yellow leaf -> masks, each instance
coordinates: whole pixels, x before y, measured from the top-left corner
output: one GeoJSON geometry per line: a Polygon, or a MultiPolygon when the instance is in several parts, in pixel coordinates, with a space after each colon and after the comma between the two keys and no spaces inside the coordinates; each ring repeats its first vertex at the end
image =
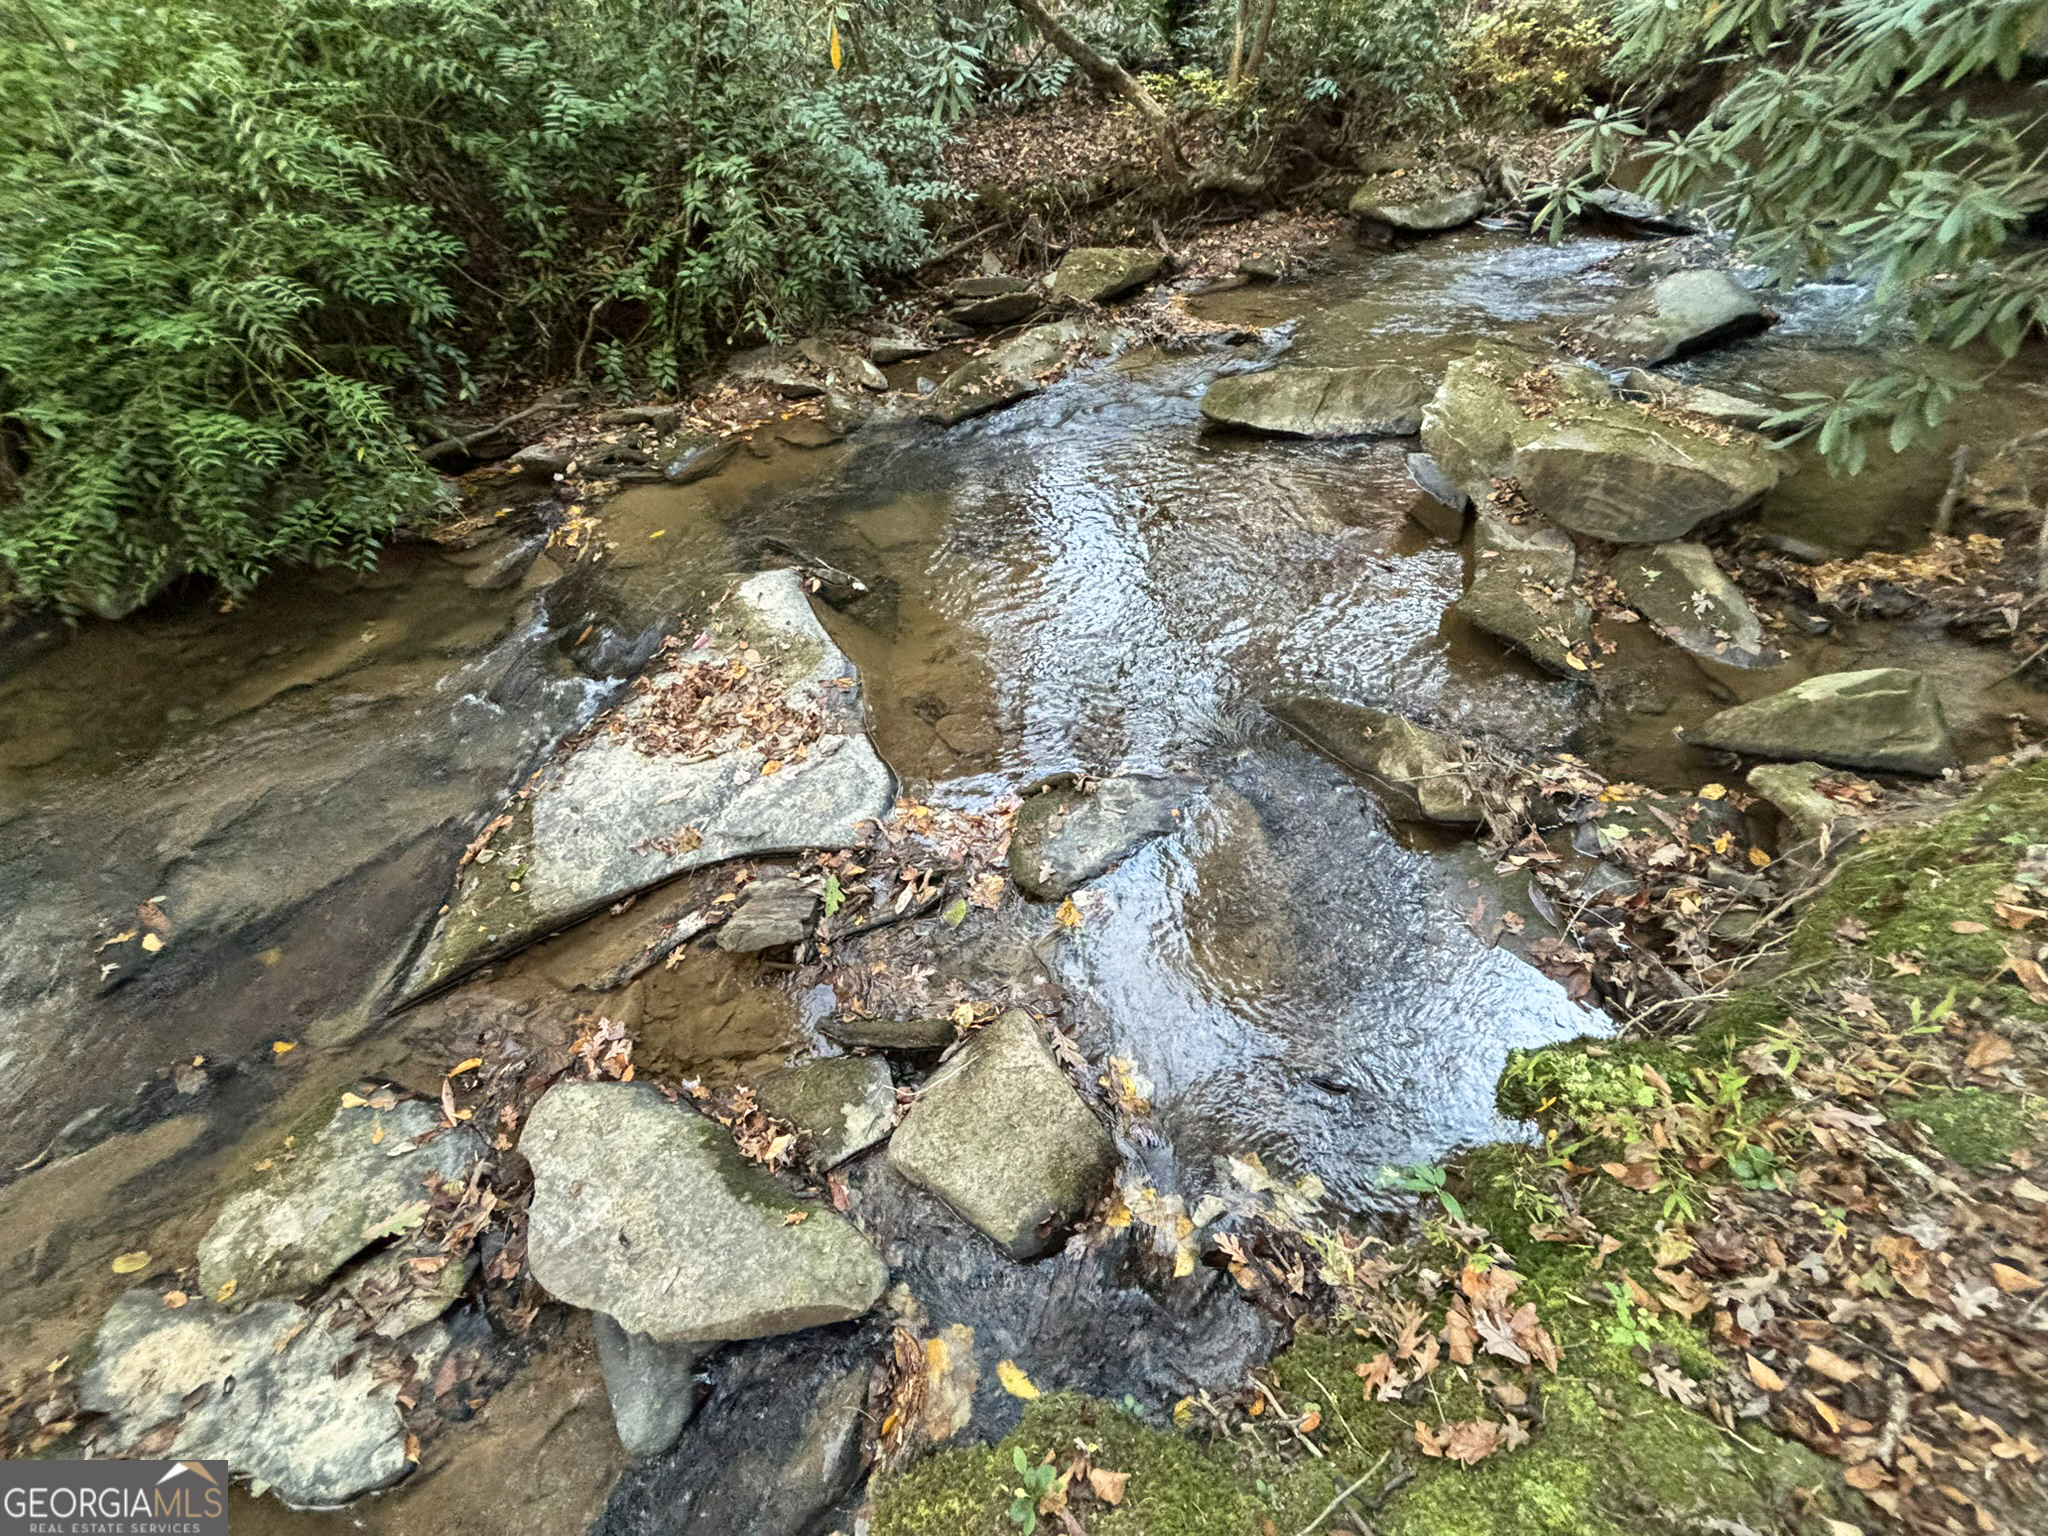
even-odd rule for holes
{"type": "Polygon", "coordinates": [[[111,1266],[113,1273],[123,1275],[139,1272],[149,1264],[151,1256],[147,1250],[135,1250],[120,1254],[112,1262],[111,1266]]]}
{"type": "Polygon", "coordinates": [[[2043,1282],[2011,1266],[1995,1261],[1990,1267],[1992,1279],[2000,1291],[2009,1293],[2039,1289],[2043,1282]]]}
{"type": "Polygon", "coordinates": [[[1771,861],[1770,855],[1762,849],[1757,847],[1751,847],[1747,854],[1748,862],[1755,868],[1763,868],[1768,866],[1771,861]]]}
{"type": "Polygon", "coordinates": [[[296,1042],[280,1040],[273,1042],[272,1048],[274,1055],[281,1056],[295,1049],[296,1042]]]}
{"type": "Polygon", "coordinates": [[[145,952],[155,954],[164,948],[164,940],[155,933],[146,933],[141,936],[140,946],[145,952]]]}
{"type": "Polygon", "coordinates": [[[1004,1390],[1014,1397],[1024,1400],[1034,1400],[1040,1397],[1040,1391],[1032,1382],[1026,1373],[1011,1360],[1006,1358],[998,1362],[997,1369],[998,1378],[1004,1390]]]}
{"type": "Polygon", "coordinates": [[[344,1092],[339,1100],[342,1108],[358,1108],[367,1106],[367,1100],[363,1097],[352,1092],[344,1092]]]}
{"type": "Polygon", "coordinates": [[[770,776],[780,772],[783,766],[782,760],[771,759],[764,762],[760,771],[762,776],[770,776]]]}
{"type": "Polygon", "coordinates": [[[216,1303],[225,1304],[234,1294],[237,1288],[237,1281],[231,1277],[217,1289],[214,1299],[216,1303]]]}
{"type": "Polygon", "coordinates": [[[1784,1378],[1769,1366],[1752,1355],[1745,1356],[1749,1377],[1760,1390],[1767,1392],[1774,1392],[1783,1390],[1785,1386],[1784,1378]]]}
{"type": "Polygon", "coordinates": [[[451,1069],[447,1075],[451,1077],[458,1076],[473,1070],[483,1065],[482,1058],[472,1057],[464,1060],[451,1069]]]}
{"type": "Polygon", "coordinates": [[[1077,928],[1083,923],[1083,916],[1070,895],[1062,901],[1056,913],[1056,920],[1062,927],[1077,928]]]}
{"type": "Polygon", "coordinates": [[[1701,787],[1698,791],[1698,797],[1707,800],[1718,800],[1724,798],[1728,792],[1725,786],[1716,782],[1701,787]]]}
{"type": "Polygon", "coordinates": [[[835,20],[831,23],[829,37],[829,50],[831,66],[835,72],[842,68],[843,58],[841,43],[835,20]]]}

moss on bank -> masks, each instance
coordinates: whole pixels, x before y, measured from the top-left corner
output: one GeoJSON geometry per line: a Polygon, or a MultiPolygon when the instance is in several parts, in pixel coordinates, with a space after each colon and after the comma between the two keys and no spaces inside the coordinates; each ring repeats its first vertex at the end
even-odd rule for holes
{"type": "MultiPolygon", "coordinates": [[[[1541,1145],[1491,1145],[1466,1154],[1451,1171],[1449,1191],[1520,1276],[1515,1301],[1531,1301],[1560,1352],[1558,1372],[1508,1370],[1482,1354],[1473,1366],[1440,1365],[1393,1403],[1368,1400],[1356,1372],[1385,1347],[1349,1317],[1302,1332],[1268,1369],[1264,1412],[1209,1424],[1206,1438],[1080,1398],[1035,1402],[1001,1445],[943,1450],[881,1486],[874,1536],[992,1536],[1013,1530],[1014,1451],[1063,1466],[1083,1447],[1097,1466],[1131,1473],[1123,1504],[1075,1503],[1088,1536],[1296,1536],[1355,1480],[1361,1502],[1404,1474],[1385,1502],[1352,1511],[1380,1536],[1615,1536],[1741,1528],[1821,1533],[1830,1519],[1868,1520],[1835,1464],[1751,1421],[1731,1430],[1680,1399],[1727,1371],[1699,1314],[1637,1302],[1635,1293],[1679,1281],[1679,1230],[1712,1199],[1775,1199],[1804,1141],[1790,1083],[1798,1061],[1820,1055],[1880,1057],[1863,1088],[1891,1120],[1916,1122],[1935,1152],[1963,1168],[1987,1167],[2042,1139],[2041,1101],[2005,1087],[1944,1087],[1960,1049],[1954,1009],[2038,1019],[2045,1013],[2002,968],[2020,936],[1987,920],[2029,848],[2048,841],[2048,763],[2007,774],[1936,823],[1872,837],[1798,923],[1787,968],[1718,1005],[1695,1033],[1681,1040],[1583,1041],[1515,1055],[1501,1082],[1502,1108],[1537,1123],[1541,1145]],[[1421,1454],[1416,1428],[1526,1413],[1527,1443],[1466,1466],[1421,1454]],[[1606,1158],[1655,1169],[1638,1182],[1597,1172],[1606,1158]],[[1866,1012],[1842,1007],[1844,992],[1876,999],[1866,1012]]],[[[1430,1220],[1402,1251],[1414,1271],[1440,1277],[1421,1293],[1429,1329],[1441,1328],[1450,1280],[1472,1250],[1469,1228],[1430,1220]]]]}

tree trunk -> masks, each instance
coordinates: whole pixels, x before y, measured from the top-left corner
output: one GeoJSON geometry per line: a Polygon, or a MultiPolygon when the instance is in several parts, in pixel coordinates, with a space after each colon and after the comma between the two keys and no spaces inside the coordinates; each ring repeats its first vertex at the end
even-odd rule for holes
{"type": "Polygon", "coordinates": [[[1243,70],[1247,11],[1252,0],[1237,0],[1234,13],[1232,45],[1227,76],[1227,85],[1233,88],[1238,84],[1243,70]]]}
{"type": "Polygon", "coordinates": [[[1261,72],[1276,14],[1277,0],[1263,0],[1255,35],[1251,50],[1243,71],[1245,77],[1256,79],[1261,72]]]}
{"type": "Polygon", "coordinates": [[[1052,45],[1068,57],[1094,85],[1124,98],[1147,123],[1156,138],[1164,167],[1174,182],[1185,182],[1187,172],[1167,112],[1133,75],[1064,27],[1039,0],[1009,0],[1010,5],[1031,21],[1052,45]]]}

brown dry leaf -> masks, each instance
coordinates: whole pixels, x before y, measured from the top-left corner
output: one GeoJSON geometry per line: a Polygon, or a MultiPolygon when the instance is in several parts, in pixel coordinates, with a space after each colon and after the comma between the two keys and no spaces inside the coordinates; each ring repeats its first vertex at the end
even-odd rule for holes
{"type": "Polygon", "coordinates": [[[1527,1432],[1516,1422],[1501,1423],[1484,1420],[1454,1422],[1443,1426],[1441,1431],[1434,1431],[1423,1421],[1417,1420],[1415,1426],[1416,1442],[1425,1455],[1451,1460],[1469,1467],[1499,1451],[1511,1450],[1528,1440],[1527,1432]]]}
{"type": "Polygon", "coordinates": [[[1319,1408],[1310,1407],[1297,1423],[1296,1428],[1303,1434],[1311,1434],[1321,1426],[1322,1416],[1319,1408]]]}
{"type": "Polygon", "coordinates": [[[2031,1291],[2040,1288],[2043,1282],[2009,1265],[1999,1262],[1993,1262],[1990,1267],[1992,1280],[2001,1292],[2011,1293],[2031,1291]]]}
{"type": "Polygon", "coordinates": [[[1981,922],[1970,920],[1955,920],[1948,925],[1951,932],[1959,934],[1981,934],[1989,931],[1988,925],[1981,922]]]}
{"type": "Polygon", "coordinates": [[[1601,1165],[1603,1171],[1628,1187],[1645,1193],[1656,1191],[1663,1182],[1654,1161],[1637,1161],[1627,1163],[1609,1162],[1601,1165]]]}
{"type": "Polygon", "coordinates": [[[1756,1387],[1765,1392],[1778,1392],[1784,1390],[1786,1384],[1785,1379],[1769,1366],[1753,1355],[1745,1355],[1748,1375],[1756,1387]]]}
{"type": "Polygon", "coordinates": [[[2010,971],[2034,1001],[2048,1006],[2048,973],[2036,959],[2007,950],[2004,971],[2010,971]]]}
{"type": "Polygon", "coordinates": [[[162,1298],[164,1304],[167,1308],[178,1309],[186,1305],[190,1298],[186,1292],[175,1289],[164,1294],[162,1298]]]}
{"type": "Polygon", "coordinates": [[[1844,1481],[1853,1487],[1866,1492],[1877,1488],[1890,1479],[1889,1475],[1882,1466],[1873,1461],[1865,1461],[1848,1468],[1843,1473],[1844,1481]]]}
{"type": "Polygon", "coordinates": [[[1102,1502],[1114,1506],[1122,1503],[1131,1473],[1111,1471],[1102,1468],[1090,1467],[1087,1476],[1090,1489],[1094,1496],[1102,1502]]]}
{"type": "Polygon", "coordinates": [[[1967,1070],[1978,1071],[1997,1065],[2011,1059],[2014,1053],[2011,1043],[2000,1035],[1990,1031],[1983,1031],[1973,1037],[1965,1057],[1964,1064],[1967,1070]]]}
{"type": "Polygon", "coordinates": [[[1462,1303],[1455,1303],[1448,1312],[1443,1337],[1453,1364],[1470,1365],[1474,1360],[1479,1338],[1473,1319],[1462,1303]]]}
{"type": "Polygon", "coordinates": [[[1917,1357],[1909,1357],[1906,1363],[1907,1370],[1922,1391],[1933,1392],[1942,1390],[1943,1382],[1941,1374],[1935,1365],[1917,1357]]]}
{"type": "Polygon", "coordinates": [[[1861,1380],[1865,1373],[1863,1368],[1817,1343],[1808,1347],[1805,1359],[1806,1366],[1832,1381],[1845,1385],[1861,1380]]]}

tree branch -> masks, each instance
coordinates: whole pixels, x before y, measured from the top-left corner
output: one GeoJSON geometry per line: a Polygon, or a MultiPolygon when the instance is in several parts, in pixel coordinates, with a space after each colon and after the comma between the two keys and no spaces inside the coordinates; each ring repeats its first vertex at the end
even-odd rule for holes
{"type": "Polygon", "coordinates": [[[1165,170],[1176,183],[1186,182],[1187,169],[1174,134],[1171,120],[1163,107],[1130,72],[1067,29],[1037,0],[1008,0],[1011,6],[1031,21],[1052,45],[1068,57],[1096,87],[1119,96],[1131,105],[1146,122],[1156,138],[1165,170]]]}

